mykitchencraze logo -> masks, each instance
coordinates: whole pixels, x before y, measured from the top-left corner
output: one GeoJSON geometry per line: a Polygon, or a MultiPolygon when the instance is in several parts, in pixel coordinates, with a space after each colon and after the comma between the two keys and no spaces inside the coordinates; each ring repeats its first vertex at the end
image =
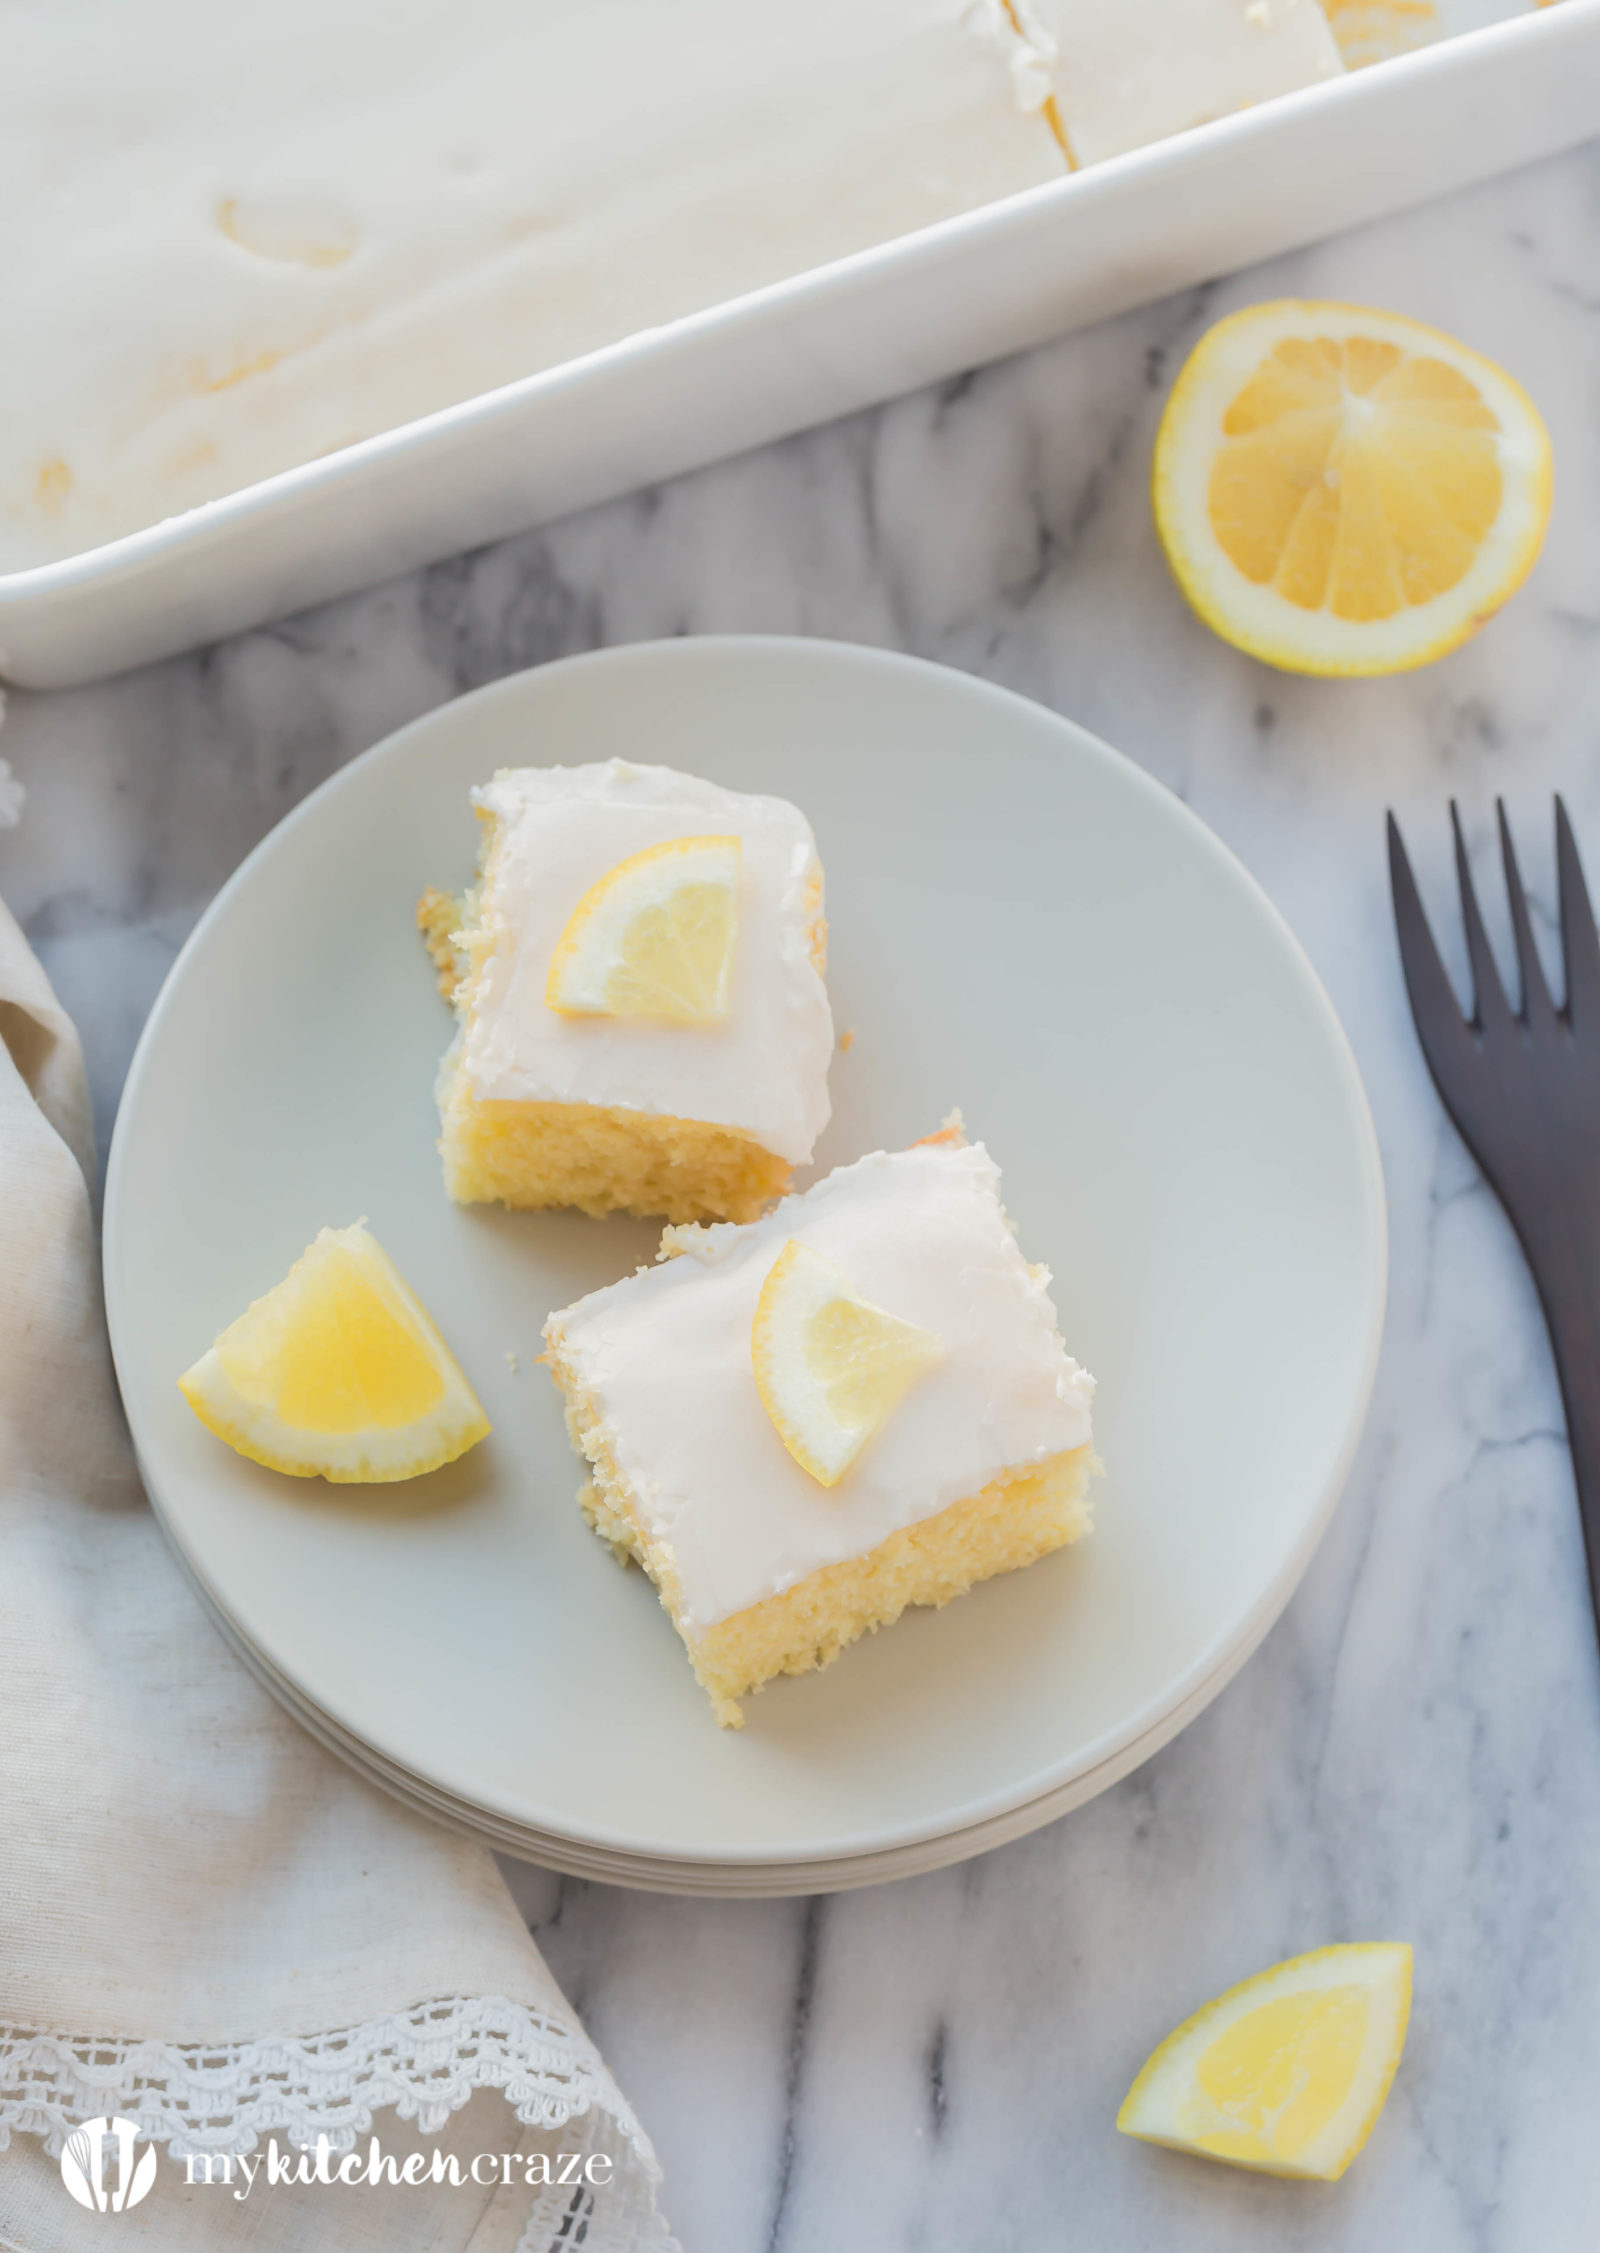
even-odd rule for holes
{"type": "Polygon", "coordinates": [[[402,2160],[383,2152],[378,2137],[371,2138],[366,2156],[355,2150],[336,2156],[325,2134],[310,2147],[283,2149],[270,2137],[265,2152],[238,2156],[219,2154],[190,2155],[182,2161],[188,2185],[227,2185],[237,2201],[248,2198],[259,2178],[269,2187],[281,2184],[398,2188],[447,2183],[454,2187],[563,2186],[601,2188],[612,2179],[614,2161],[606,2154],[480,2153],[465,2162],[454,2153],[413,2151],[402,2160]]]}
{"type": "MultiPolygon", "coordinates": [[[[236,2201],[248,2199],[259,2181],[266,2185],[409,2188],[443,2184],[484,2188],[569,2186],[575,2190],[602,2188],[612,2180],[615,2161],[604,2153],[479,2153],[466,2160],[454,2153],[410,2151],[403,2159],[384,2152],[376,2135],[366,2150],[336,2154],[327,2135],[320,2135],[312,2146],[281,2147],[273,2136],[264,2151],[244,2155],[202,2154],[169,2158],[170,2165],[183,2168],[186,2187],[227,2187],[236,2201]]],[[[151,2144],[134,2160],[139,2123],[121,2116],[93,2120],[72,2131],[63,2148],[60,2170],[67,2190],[80,2205],[101,2212],[120,2212],[144,2199],[154,2183],[158,2156],[151,2144]]]]}

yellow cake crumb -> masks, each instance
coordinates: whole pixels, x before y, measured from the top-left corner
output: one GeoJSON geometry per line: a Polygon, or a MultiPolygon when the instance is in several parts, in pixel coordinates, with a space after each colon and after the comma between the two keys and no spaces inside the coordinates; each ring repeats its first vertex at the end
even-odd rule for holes
{"type": "Polygon", "coordinates": [[[453,1002],[468,968],[467,958],[455,942],[455,934],[462,919],[462,903],[453,896],[434,887],[428,887],[419,900],[416,911],[416,922],[436,970],[439,990],[445,1000],[453,1002]]]}

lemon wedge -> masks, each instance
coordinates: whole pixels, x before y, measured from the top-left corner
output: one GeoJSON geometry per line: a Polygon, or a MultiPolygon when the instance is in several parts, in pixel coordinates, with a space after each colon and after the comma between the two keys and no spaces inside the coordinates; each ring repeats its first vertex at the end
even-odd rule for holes
{"type": "Polygon", "coordinates": [[[178,1382],[199,1421],[238,1452],[280,1472],[341,1482],[397,1481],[419,1475],[454,1460],[490,1432],[482,1408],[426,1312],[364,1224],[322,1231],[281,1283],[247,1309],[178,1382]]]}
{"type": "Polygon", "coordinates": [[[789,1241],[765,1279],[752,1326],[752,1358],[759,1395],[789,1454],[826,1488],[838,1482],[919,1376],[944,1355],[940,1338],[872,1304],[860,1295],[837,1264],[796,1240],[789,1241]]]}
{"type": "Polygon", "coordinates": [[[1156,440],[1152,493],[1159,536],[1180,586],[1200,617],[1228,642],[1280,669],[1320,675],[1373,675],[1413,668],[1457,648],[1513,594],[1540,551],[1551,505],[1551,453],[1545,426],[1530,399],[1508,374],[1452,338],[1401,316],[1338,304],[1288,300],[1257,305],[1220,322],[1202,339],[1175,382],[1156,440]]]}
{"type": "Polygon", "coordinates": [[[1383,2107],[1403,2049],[1410,2009],[1412,1953],[1404,1944],[1334,1945],[1280,1964],[1229,1990],[1185,2022],[1154,2052],[1137,2077],[1118,2115],[1117,2128],[1137,2138],[1283,2176],[1336,2180],[1364,2146],[1383,2107]]]}
{"type": "Polygon", "coordinates": [[[650,1019],[681,1024],[709,1024],[726,1019],[730,1005],[741,853],[738,836],[676,838],[637,853],[614,867],[583,895],[559,939],[547,977],[546,1002],[557,1013],[650,1019]]]}

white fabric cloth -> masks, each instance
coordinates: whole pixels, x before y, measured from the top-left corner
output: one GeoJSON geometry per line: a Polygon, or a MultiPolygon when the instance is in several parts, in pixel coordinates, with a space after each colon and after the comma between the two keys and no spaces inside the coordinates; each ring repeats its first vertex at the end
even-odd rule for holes
{"type": "Polygon", "coordinates": [[[276,1709],[201,1614],[145,1505],[123,1425],[104,1335],[89,1188],[94,1155],[77,1037],[5,906],[0,905],[0,2244],[27,2253],[72,2253],[113,2231],[122,2245],[304,2253],[382,2245],[387,2253],[537,2253],[581,2239],[589,2253],[670,2253],[650,2145],[537,1953],[489,1856],[402,1810],[346,1771],[276,1709]],[[146,2200],[110,2221],[69,2198],[55,2153],[82,2120],[120,2112],[175,2154],[290,2149],[327,2134],[336,2153],[366,2147],[370,2130],[399,2155],[437,2137],[461,2153],[608,2154],[612,2179],[588,2191],[517,2184],[409,2186],[189,2187],[168,2155],[146,2200]]]}

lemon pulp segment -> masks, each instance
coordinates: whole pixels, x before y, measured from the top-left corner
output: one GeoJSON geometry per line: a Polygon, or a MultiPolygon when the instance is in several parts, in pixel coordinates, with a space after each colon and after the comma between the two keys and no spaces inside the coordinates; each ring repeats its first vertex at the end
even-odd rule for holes
{"type": "Polygon", "coordinates": [[[1197,2093],[1186,2112],[1197,2147],[1220,2157],[1251,2160],[1265,2147],[1281,2160],[1296,2161],[1346,2103],[1360,2065],[1370,2018],[1370,1998],[1360,1986],[1342,1986],[1265,2002],[1220,2034],[1203,2054],[1196,2069],[1197,2093]],[[1221,2130],[1211,2124],[1218,2114],[1236,2125],[1221,2130]]]}
{"type": "Polygon", "coordinates": [[[1332,1947],[1280,1964],[1224,1994],[1177,2029],[1153,2054],[1136,2079],[1117,2120],[1124,2133],[1253,2169],[1291,2176],[1337,2179],[1365,2143],[1383,2106],[1403,2047],[1410,2007],[1411,1949],[1400,1944],[1376,1943],[1332,1947]]]}
{"type": "Polygon", "coordinates": [[[356,1482],[408,1478],[452,1460],[488,1432],[481,1406],[428,1316],[363,1224],[342,1230],[324,1229],[276,1288],[252,1304],[179,1381],[186,1398],[201,1422],[240,1453],[289,1474],[356,1482]]]}
{"type": "Polygon", "coordinates": [[[752,1359],[760,1397],[787,1451],[823,1486],[835,1485],[892,1414],[909,1387],[944,1354],[943,1342],[933,1334],[878,1307],[860,1295],[837,1264],[792,1238],[780,1253],[764,1283],[752,1327],[752,1359]]]}
{"type": "Polygon", "coordinates": [[[546,1004],[560,1014],[650,1019],[680,1024],[720,1023],[729,1013],[737,923],[741,841],[736,835],[672,839],[633,855],[609,871],[580,900],[556,945],[546,983],[546,1004]]]}
{"type": "Polygon", "coordinates": [[[1498,423],[1477,388],[1457,369],[1375,338],[1281,340],[1228,408],[1209,486],[1209,509],[1222,548],[1252,583],[1273,585],[1291,604],[1349,619],[1383,618],[1447,592],[1465,576],[1502,506],[1504,485],[1498,457],[1498,423]]]}

